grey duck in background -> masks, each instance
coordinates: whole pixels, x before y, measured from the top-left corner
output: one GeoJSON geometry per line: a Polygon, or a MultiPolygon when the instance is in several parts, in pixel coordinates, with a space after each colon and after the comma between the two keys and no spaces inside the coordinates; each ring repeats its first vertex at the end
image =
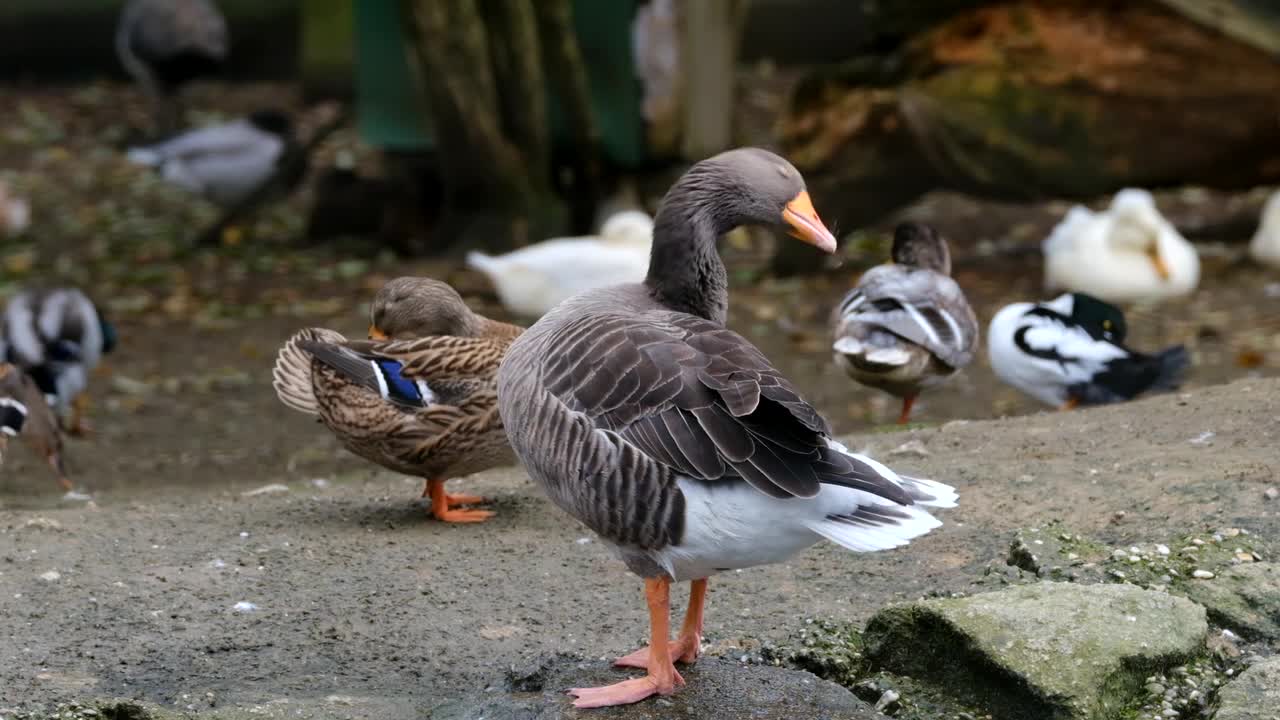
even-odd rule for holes
{"type": "MultiPolygon", "coordinates": [[[[242,119],[189,130],[162,142],[129,150],[128,157],[133,163],[154,168],[163,179],[224,208],[229,208],[242,202],[271,179],[284,159],[296,153],[297,146],[291,116],[276,110],[259,110],[242,119]]],[[[290,177],[282,179],[282,190],[290,191],[300,182],[307,166],[303,163],[289,163],[290,177]]]]}
{"type": "Polygon", "coordinates": [[[212,0],[130,0],[122,10],[116,31],[115,48],[119,60],[153,103],[157,134],[166,134],[181,126],[181,114],[176,98],[177,92],[189,81],[212,73],[221,67],[228,53],[228,33],[225,18],[212,0]]]}
{"type": "Polygon", "coordinates": [[[959,285],[950,277],[951,263],[947,242],[931,226],[911,221],[896,227],[890,262],[868,270],[831,313],[834,362],[857,382],[885,391],[904,400],[898,423],[907,423],[915,400],[921,391],[949,379],[972,361],[978,344],[979,331],[976,317],[959,285]]]}
{"type": "Polygon", "coordinates": [[[60,427],[41,390],[30,376],[11,363],[0,363],[0,461],[2,461],[10,438],[21,436],[53,469],[62,488],[67,491],[72,490],[72,484],[67,475],[62,457],[63,441],[60,427]]]}
{"type": "Polygon", "coordinates": [[[901,546],[941,524],[925,508],[953,506],[956,492],[943,484],[898,475],[875,460],[851,453],[832,439],[829,425],[751,342],[725,327],[728,301],[726,269],[716,249],[717,237],[743,224],[779,227],[829,253],[837,243],[815,213],[799,171],[772,152],[749,148],[726,152],[696,164],[669,190],[656,217],[650,266],[644,282],[585,291],[554,308],[513,343],[498,372],[499,408],[515,453],[553,501],[613,545],[630,570],[644,578],[651,623],[650,646],[618,660],[617,665],[647,668],[647,676],[600,688],[572,689],[578,707],[626,704],[656,694],[671,694],[682,681],[672,661],[692,662],[698,657],[707,577],[718,572],[783,561],[824,538],[855,551],[869,551],[901,546]],[[677,640],[668,641],[670,582],[692,580],[689,608],[677,640]]]}
{"type": "Polygon", "coordinates": [[[116,331],[87,296],[77,288],[26,289],[11,298],[4,310],[0,357],[20,368],[33,379],[47,398],[65,429],[74,434],[81,434],[89,430],[84,415],[87,404],[86,392],[90,374],[104,355],[113,349],[117,341],[116,331]]]}
{"type": "Polygon", "coordinates": [[[488,510],[451,508],[455,505],[485,503],[483,497],[446,494],[444,481],[515,462],[498,414],[494,376],[503,355],[521,328],[476,315],[448,284],[424,278],[399,278],[388,283],[376,296],[371,311],[370,341],[348,340],[335,331],[312,327],[299,332],[280,350],[274,371],[274,387],[283,404],[318,418],[351,452],[394,471],[427,479],[422,496],[431,498],[431,513],[445,522],[480,522],[495,514],[488,510]]]}

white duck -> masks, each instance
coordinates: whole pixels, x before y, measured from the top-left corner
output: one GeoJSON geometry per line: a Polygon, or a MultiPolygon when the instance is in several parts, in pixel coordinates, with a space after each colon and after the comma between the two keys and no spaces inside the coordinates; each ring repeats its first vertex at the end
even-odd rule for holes
{"type": "Polygon", "coordinates": [[[488,277],[504,306],[513,313],[529,317],[539,317],[564,300],[585,290],[643,280],[648,268],[653,231],[653,220],[647,213],[637,210],[627,210],[613,215],[603,224],[599,236],[584,236],[549,239],[500,256],[492,256],[479,252],[469,252],[466,258],[466,265],[488,277]]]}
{"type": "Polygon", "coordinates": [[[1252,239],[1249,250],[1250,254],[1255,261],[1273,267],[1280,268],[1280,190],[1269,197],[1263,209],[1258,229],[1252,239]]]}
{"type": "MultiPolygon", "coordinates": [[[[155,168],[165,180],[223,207],[233,206],[247,197],[271,177],[280,161],[294,144],[292,120],[283,112],[262,110],[235,121],[212,125],[188,131],[166,141],[129,150],[128,157],[134,163],[155,168]]],[[[290,184],[301,177],[288,179],[290,184]]]]}
{"type": "Polygon", "coordinates": [[[1198,284],[1200,268],[1197,250],[1159,213],[1149,192],[1139,189],[1125,189],[1116,194],[1108,210],[1096,213],[1082,206],[1073,207],[1042,244],[1045,257],[1045,284],[1048,290],[1064,290],[1087,293],[1109,302],[1125,302],[1171,298],[1190,294],[1198,284]]]}

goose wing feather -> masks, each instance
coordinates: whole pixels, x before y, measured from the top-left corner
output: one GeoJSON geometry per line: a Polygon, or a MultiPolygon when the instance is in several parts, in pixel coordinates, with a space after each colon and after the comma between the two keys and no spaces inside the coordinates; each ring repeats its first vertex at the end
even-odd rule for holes
{"type": "MultiPolygon", "coordinates": [[[[812,497],[818,493],[820,483],[833,483],[861,489],[904,504],[912,502],[905,492],[871,467],[828,446],[828,424],[783,375],[747,339],[711,321],[681,313],[660,311],[636,315],[605,313],[587,315],[565,322],[550,341],[558,352],[541,363],[542,387],[569,411],[579,414],[607,437],[641,451],[640,464],[656,464],[692,478],[707,481],[743,481],[774,497],[812,497]]],[[[661,468],[648,467],[638,474],[664,476],[661,468]]]]}

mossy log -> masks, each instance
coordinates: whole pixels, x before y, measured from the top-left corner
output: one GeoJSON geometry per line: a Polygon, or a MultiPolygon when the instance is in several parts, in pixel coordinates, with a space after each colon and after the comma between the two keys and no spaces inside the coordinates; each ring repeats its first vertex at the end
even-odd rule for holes
{"type": "MultiPolygon", "coordinates": [[[[806,173],[823,218],[843,229],[866,225],[930,189],[948,188],[1000,199],[1029,199],[1050,196],[1084,198],[1132,185],[1152,187],[1190,182],[1228,189],[1280,181],[1280,65],[1274,55],[1205,26],[1156,1],[1116,3],[1099,0],[1017,0],[966,10],[914,37],[889,58],[860,58],[841,67],[818,71],[800,84],[778,128],[784,151],[806,173]]],[[[774,264],[781,273],[815,265],[811,258],[788,248],[774,264]]]]}

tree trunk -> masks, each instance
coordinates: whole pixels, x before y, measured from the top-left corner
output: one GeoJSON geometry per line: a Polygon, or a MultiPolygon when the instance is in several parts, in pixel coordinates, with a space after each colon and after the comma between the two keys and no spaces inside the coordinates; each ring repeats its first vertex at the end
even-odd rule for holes
{"type": "Polygon", "coordinates": [[[564,210],[550,188],[549,146],[543,84],[531,0],[485,0],[483,15],[476,0],[406,0],[419,80],[434,122],[436,145],[446,192],[442,216],[435,233],[434,247],[458,252],[478,247],[501,251],[564,231],[564,210]]]}
{"type": "Polygon", "coordinates": [[[569,148],[570,166],[573,176],[569,185],[570,205],[574,228],[585,229],[592,223],[599,203],[603,180],[601,160],[601,134],[592,109],[590,90],[585,66],[574,28],[570,0],[538,0],[537,16],[547,74],[560,102],[572,141],[569,148]]]}
{"type": "MultiPolygon", "coordinates": [[[[1155,187],[1191,183],[1234,189],[1280,181],[1280,125],[1276,121],[1276,97],[1280,95],[1280,66],[1272,55],[1202,26],[1156,3],[1115,3],[1104,0],[1011,0],[968,10],[913,38],[895,58],[862,59],[836,72],[824,71],[801,84],[780,124],[783,149],[805,174],[819,211],[833,226],[848,230],[873,222],[930,189],[952,189],[997,199],[1026,200],[1048,197],[1088,198],[1130,186],[1155,187]]],[[[795,270],[793,258],[779,255],[778,270],[795,270]]]]}

